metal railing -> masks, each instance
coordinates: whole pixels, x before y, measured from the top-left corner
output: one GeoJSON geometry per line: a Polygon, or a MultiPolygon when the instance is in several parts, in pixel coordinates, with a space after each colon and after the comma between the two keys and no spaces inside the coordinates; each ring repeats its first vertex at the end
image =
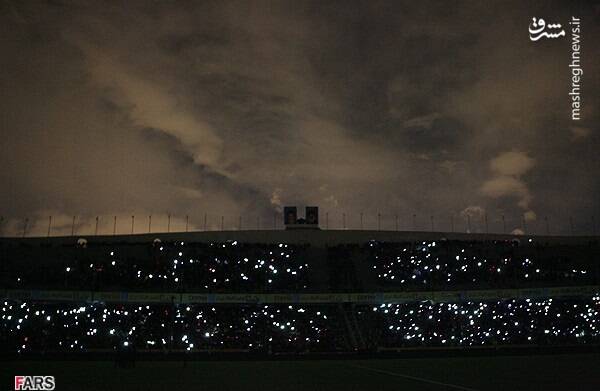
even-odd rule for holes
{"type": "MultiPolygon", "coordinates": [[[[283,218],[280,212],[276,212],[271,215],[254,215],[250,216],[207,213],[200,213],[178,216],[169,214],[145,215],[98,215],[82,214],[21,218],[0,216],[0,237],[33,237],[111,235],[205,231],[258,230],[284,230],[283,218]]],[[[527,219],[525,215],[497,215],[485,214],[476,216],[460,214],[433,215],[429,214],[369,213],[360,212],[355,213],[320,211],[320,228],[328,230],[365,230],[476,233],[582,236],[597,236],[596,218],[592,215],[585,221],[576,220],[572,217],[562,218],[545,216],[534,219],[527,219]]]]}

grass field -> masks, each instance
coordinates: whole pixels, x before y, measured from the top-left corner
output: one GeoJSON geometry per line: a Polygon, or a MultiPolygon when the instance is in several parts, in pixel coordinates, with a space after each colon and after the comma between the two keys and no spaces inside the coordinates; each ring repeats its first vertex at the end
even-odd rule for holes
{"type": "Polygon", "coordinates": [[[13,390],[13,375],[54,375],[56,380],[56,390],[183,390],[259,390],[263,391],[298,390],[395,390],[544,390],[600,390],[600,354],[569,354],[564,355],[477,357],[410,359],[258,361],[195,361],[186,363],[174,361],[138,361],[133,368],[117,368],[112,361],[95,361],[3,362],[1,390],[13,390]]]}

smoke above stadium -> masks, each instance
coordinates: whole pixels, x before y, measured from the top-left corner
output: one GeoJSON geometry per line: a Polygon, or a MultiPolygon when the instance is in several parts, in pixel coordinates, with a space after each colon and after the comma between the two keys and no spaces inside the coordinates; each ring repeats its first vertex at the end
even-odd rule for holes
{"type": "Polygon", "coordinates": [[[78,232],[92,232],[98,215],[100,232],[112,232],[115,215],[119,232],[169,230],[272,227],[274,214],[281,213],[283,205],[318,205],[332,228],[357,227],[362,212],[365,228],[375,228],[378,213],[384,216],[383,228],[392,228],[397,215],[401,229],[471,230],[520,231],[591,234],[600,217],[598,173],[600,167],[598,42],[600,9],[587,2],[519,2],[453,3],[453,7],[433,2],[133,2],[108,4],[62,1],[43,3],[9,1],[0,3],[1,95],[2,141],[0,145],[0,233],[19,236],[26,220],[30,235],[45,235],[50,214],[53,218],[53,233],[71,234],[74,215],[78,232]],[[533,16],[567,24],[572,16],[581,18],[581,119],[571,120],[570,36],[531,42],[527,28],[533,16]]]}

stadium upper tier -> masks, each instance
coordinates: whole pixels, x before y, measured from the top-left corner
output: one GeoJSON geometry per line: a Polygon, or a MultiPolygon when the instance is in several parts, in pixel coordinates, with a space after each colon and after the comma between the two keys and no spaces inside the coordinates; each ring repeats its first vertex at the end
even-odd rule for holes
{"type": "Polygon", "coordinates": [[[308,231],[240,231],[153,235],[11,239],[0,239],[1,283],[7,289],[58,289],[104,291],[147,291],[216,293],[339,292],[426,291],[594,285],[600,281],[600,265],[596,261],[600,253],[599,241],[594,237],[542,237],[358,231],[308,231]]]}

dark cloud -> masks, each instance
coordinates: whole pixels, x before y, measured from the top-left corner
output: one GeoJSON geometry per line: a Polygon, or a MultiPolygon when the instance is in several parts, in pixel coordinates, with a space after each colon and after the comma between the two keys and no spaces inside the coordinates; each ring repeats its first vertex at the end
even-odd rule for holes
{"type": "Polygon", "coordinates": [[[467,215],[473,218],[473,230],[483,230],[482,215],[498,230],[503,214],[511,230],[521,227],[524,214],[530,226],[545,232],[543,217],[549,216],[554,232],[569,232],[568,219],[571,215],[583,232],[590,231],[590,215],[600,216],[599,187],[598,70],[599,9],[586,2],[450,2],[158,2],[129,2],[125,5],[78,2],[26,3],[5,0],[0,6],[1,65],[0,90],[3,141],[0,145],[0,201],[4,233],[17,234],[28,216],[33,234],[44,234],[49,214],[55,216],[54,230],[69,233],[75,214],[79,231],[93,230],[96,215],[100,215],[100,230],[111,231],[116,214],[121,232],[127,232],[127,222],[135,213],[138,232],[148,225],[142,221],[152,213],[154,229],[166,229],[166,215],[172,214],[173,229],[181,229],[188,214],[193,228],[209,227],[220,228],[222,214],[226,227],[238,227],[240,214],[246,226],[269,226],[283,204],[317,204],[330,213],[332,226],[340,226],[342,212],[347,214],[347,225],[357,227],[359,212],[369,216],[371,228],[379,211],[389,228],[397,213],[403,228],[409,228],[416,213],[418,228],[428,228],[431,215],[440,229],[450,229],[452,215],[463,225],[467,215]],[[562,40],[530,42],[526,31],[533,15],[566,23],[572,15],[582,17],[584,119],[575,124],[569,119],[569,34],[562,40]]]}

